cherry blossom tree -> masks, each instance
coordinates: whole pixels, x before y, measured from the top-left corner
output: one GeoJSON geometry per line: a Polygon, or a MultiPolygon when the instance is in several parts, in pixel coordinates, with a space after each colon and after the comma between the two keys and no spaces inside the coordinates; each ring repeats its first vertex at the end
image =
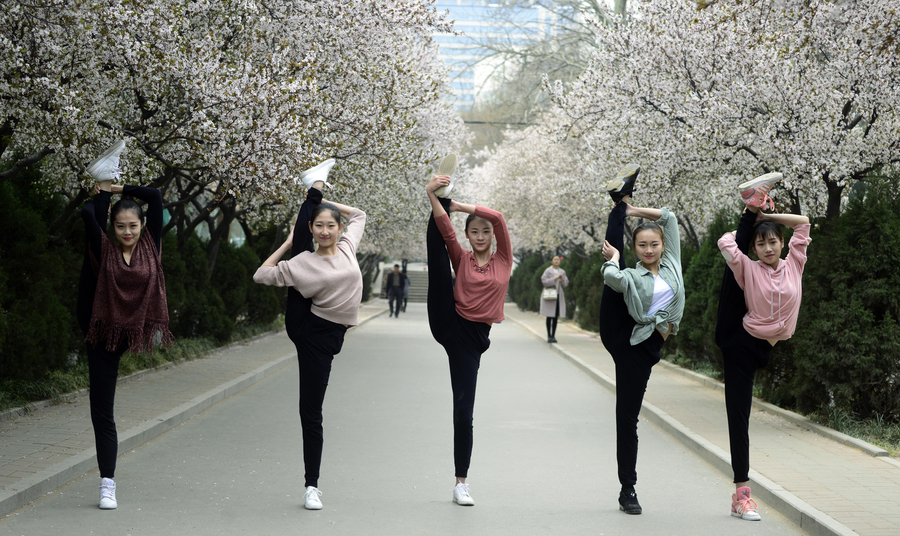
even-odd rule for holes
{"type": "MultiPolygon", "coordinates": [[[[4,3],[0,11],[0,154],[11,166],[0,181],[19,172],[23,166],[40,162],[45,179],[39,188],[66,192],[72,201],[53,226],[63,240],[73,222],[75,209],[84,201],[89,178],[81,174],[88,161],[115,138],[126,136],[131,148],[121,166],[131,182],[152,183],[162,189],[172,218],[166,227],[183,241],[202,224],[210,228],[209,260],[212,271],[218,244],[235,220],[249,230],[265,222],[284,221],[302,200],[302,190],[294,180],[301,170],[329,157],[338,158],[333,195],[371,211],[396,210],[419,203],[408,193],[411,169],[417,172],[463,141],[463,130],[452,108],[440,99],[448,90],[446,69],[437,59],[432,34],[451,28],[428,2],[392,0],[373,2],[270,0],[149,0],[141,3],[107,0],[49,0],[39,3],[22,0],[4,3]]],[[[402,235],[409,227],[387,223],[377,228],[386,236],[402,235]]]]}
{"type": "Polygon", "coordinates": [[[735,204],[736,184],[769,171],[781,171],[786,177],[774,194],[783,209],[831,218],[838,214],[848,186],[900,160],[900,78],[896,41],[900,20],[891,1],[804,2],[797,0],[692,3],[679,0],[630,3],[628,17],[607,16],[592,25],[597,46],[588,67],[574,83],[543,82],[558,107],[540,116],[539,125],[514,136],[488,154],[490,159],[475,172],[475,180],[494,185],[497,206],[506,206],[520,248],[538,250],[562,244],[591,245],[609,207],[603,187],[625,163],[636,162],[644,168],[637,184],[636,203],[671,207],[679,216],[684,238],[698,245],[698,234],[716,210],[735,204]],[[524,191],[534,200],[526,204],[524,191]]]}
{"type": "Polygon", "coordinates": [[[614,156],[613,161],[640,160],[649,173],[644,185],[654,194],[688,205],[703,202],[713,209],[734,193],[735,182],[770,171],[784,172],[783,197],[792,210],[833,217],[839,213],[846,188],[874,170],[900,160],[900,146],[896,134],[900,125],[900,68],[895,44],[900,25],[894,3],[888,0],[824,2],[794,0],[704,3],[700,6],[679,0],[637,3],[631,16],[614,24],[595,24],[597,44],[591,65],[568,91],[560,84],[546,84],[568,119],[557,134],[580,137],[614,156]]]}

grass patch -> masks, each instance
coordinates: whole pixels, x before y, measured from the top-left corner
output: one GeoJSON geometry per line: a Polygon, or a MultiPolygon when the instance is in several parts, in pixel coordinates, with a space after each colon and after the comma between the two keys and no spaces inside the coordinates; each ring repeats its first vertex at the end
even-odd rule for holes
{"type": "Polygon", "coordinates": [[[687,369],[704,376],[722,381],[722,375],[710,362],[697,362],[686,357],[684,353],[679,350],[664,357],[665,360],[682,368],[687,369]]]}
{"type": "MultiPolygon", "coordinates": [[[[285,325],[282,317],[271,324],[238,326],[233,332],[230,340],[220,345],[212,338],[177,339],[170,348],[155,351],[151,354],[134,354],[127,352],[120,359],[119,378],[141,371],[161,366],[167,363],[176,363],[201,358],[209,354],[221,346],[250,339],[256,336],[281,330],[285,325]]],[[[26,406],[31,402],[46,400],[60,401],[64,395],[89,387],[89,377],[86,357],[82,356],[73,366],[65,370],[52,371],[43,378],[34,380],[5,379],[0,381],[0,411],[26,406]]]]}
{"type": "Polygon", "coordinates": [[[874,418],[868,419],[860,419],[845,409],[836,407],[829,407],[824,415],[819,415],[810,417],[837,431],[858,439],[877,445],[889,451],[892,457],[900,456],[900,424],[889,422],[880,414],[876,414],[874,418]]]}

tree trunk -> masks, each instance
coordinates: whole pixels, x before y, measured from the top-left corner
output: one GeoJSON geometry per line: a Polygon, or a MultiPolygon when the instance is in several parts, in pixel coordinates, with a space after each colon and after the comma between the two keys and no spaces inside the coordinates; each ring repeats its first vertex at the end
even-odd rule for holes
{"type": "Polygon", "coordinates": [[[838,185],[837,183],[826,178],[825,182],[828,194],[826,213],[826,220],[834,220],[839,217],[840,213],[842,194],[845,187],[842,185],[838,185]]]}

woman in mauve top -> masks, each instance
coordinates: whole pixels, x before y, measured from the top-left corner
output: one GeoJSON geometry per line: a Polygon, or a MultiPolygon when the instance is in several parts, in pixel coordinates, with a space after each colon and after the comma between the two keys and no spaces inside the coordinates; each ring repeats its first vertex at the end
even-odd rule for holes
{"type": "Polygon", "coordinates": [[[774,207],[767,193],[782,177],[782,173],[770,173],[739,185],[739,190],[746,205],[736,232],[723,234],[717,244],[727,262],[721,287],[715,335],[715,342],[723,352],[726,408],[733,471],[736,490],[732,496],[731,515],[756,522],[760,517],[749,486],[749,424],[755,371],[768,365],[772,346],[778,341],[790,339],[795,329],[802,295],[801,279],[807,257],[806,248],[811,241],[809,219],[803,216],[786,214],[766,214],[760,210],[768,203],[774,207]],[[793,227],[794,231],[786,259],[780,259],[783,246],[782,225],[793,227]],[[760,260],[752,261],[747,255],[751,247],[760,260]]]}
{"type": "Polygon", "coordinates": [[[295,225],[288,238],[259,268],[252,279],[258,283],[288,288],[288,300],[285,318],[286,332],[297,348],[299,367],[299,408],[303,437],[303,456],[305,468],[305,509],[322,510],[318,481],[323,447],[322,407],[334,356],[340,352],[347,328],[358,324],[358,310],[361,302],[363,283],[356,252],[364,232],[366,215],[362,210],[323,200],[322,189],[332,159],[300,175],[308,189],[307,196],[299,211],[295,225]],[[305,175],[325,165],[324,174],[305,175]],[[293,256],[290,260],[278,262],[292,248],[293,256]],[[348,219],[346,230],[341,220],[342,216],[348,219]]]}
{"type": "Polygon", "coordinates": [[[492,323],[503,321],[503,307],[512,268],[512,250],[505,220],[499,212],[482,207],[459,203],[435,196],[435,190],[450,185],[450,176],[435,175],[426,188],[432,209],[427,228],[427,246],[429,282],[427,304],[430,327],[435,340],[443,346],[448,355],[453,395],[454,451],[456,483],[453,496],[455,502],[461,505],[474,505],[466,481],[473,444],[473,414],[477,377],[481,356],[490,346],[489,336],[492,323]],[[473,251],[464,250],[457,241],[448,212],[463,212],[469,214],[464,231],[473,251]],[[492,254],[492,238],[496,238],[497,250],[492,254]],[[452,278],[451,264],[456,274],[455,288],[452,278]]]}
{"type": "Polygon", "coordinates": [[[168,328],[169,321],[164,277],[161,261],[161,242],[163,223],[163,201],[159,190],[149,187],[112,184],[113,180],[119,180],[119,157],[125,149],[125,140],[119,140],[88,166],[87,171],[98,183],[95,187],[93,199],[82,208],[81,215],[85,224],[87,241],[86,258],[80,277],[77,308],[79,324],[85,334],[89,369],[89,401],[100,475],[100,509],[117,509],[115,474],[118,443],[114,412],[114,402],[120,359],[126,351],[136,352],[151,351],[155,344],[167,345],[174,339],[168,328]],[[110,208],[110,201],[113,194],[136,197],[147,202],[146,220],[143,208],[131,198],[123,197],[110,208]],[[116,243],[110,240],[106,231],[107,211],[112,222],[116,243]]]}

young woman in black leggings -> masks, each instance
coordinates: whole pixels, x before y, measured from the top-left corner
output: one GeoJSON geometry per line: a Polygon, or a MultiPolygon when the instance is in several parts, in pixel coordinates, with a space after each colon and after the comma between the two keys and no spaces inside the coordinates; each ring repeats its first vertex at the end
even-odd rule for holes
{"type": "Polygon", "coordinates": [[[634,183],[640,168],[630,164],[609,186],[610,194],[616,204],[609,216],[603,253],[607,261],[602,267],[605,282],[600,309],[600,333],[602,342],[613,358],[616,366],[616,409],[618,474],[621,487],[619,498],[620,509],[629,514],[638,514],[642,512],[634,487],[637,481],[636,465],[638,444],[637,429],[638,417],[652,368],[660,359],[659,351],[668,336],[677,332],[684,305],[684,289],[680,257],[680,241],[677,220],[667,209],[636,208],[629,205],[634,183]],[[652,220],[637,227],[632,236],[635,254],[638,261],[636,268],[626,268],[619,255],[624,248],[624,220],[628,216],[652,220]]]}
{"type": "Polygon", "coordinates": [[[322,190],[328,170],[335,161],[330,160],[300,175],[308,189],[307,196],[299,211],[295,225],[286,241],[263,263],[254,276],[255,283],[289,287],[285,322],[287,334],[297,348],[299,368],[299,409],[303,438],[303,457],[305,468],[305,485],[304,505],[306,509],[318,510],[323,508],[318,482],[324,441],[322,408],[334,357],[341,350],[347,328],[358,324],[358,311],[362,297],[362,277],[356,257],[356,251],[364,233],[366,215],[363,211],[337,203],[323,201],[322,190]],[[289,261],[279,261],[289,250],[294,254],[289,261]],[[346,231],[341,217],[349,219],[346,231]]]}
{"type": "Polygon", "coordinates": [[[119,141],[90,165],[87,171],[98,181],[92,201],[86,204],[81,213],[86,227],[86,258],[80,278],[77,309],[79,323],[86,336],[89,370],[89,399],[100,473],[100,509],[117,509],[115,474],[118,442],[113,409],[120,358],[127,349],[136,352],[152,349],[153,344],[167,344],[173,339],[169,329],[164,277],[161,264],[161,234],[163,223],[163,206],[161,194],[156,188],[112,184],[119,176],[119,158],[125,147],[124,141],[119,141]],[[131,199],[123,198],[109,209],[112,194],[132,196],[147,202],[146,226],[143,208],[131,199]],[[106,228],[108,210],[117,240],[115,244],[107,238],[106,228]]]}
{"type": "Polygon", "coordinates": [[[448,356],[453,394],[454,454],[456,482],[453,495],[454,502],[466,506],[475,505],[466,481],[473,445],[473,417],[476,383],[481,356],[490,346],[489,334],[492,324],[504,320],[503,307],[512,266],[512,250],[505,220],[499,212],[482,207],[459,203],[434,195],[436,190],[450,186],[450,176],[437,174],[426,187],[432,210],[427,229],[428,276],[429,280],[427,307],[430,327],[435,340],[443,346],[448,356]],[[473,251],[462,250],[447,212],[463,212],[468,214],[465,231],[473,251]],[[451,264],[457,274],[455,286],[451,275],[451,264]],[[492,253],[492,238],[497,240],[497,251],[492,253]]]}

